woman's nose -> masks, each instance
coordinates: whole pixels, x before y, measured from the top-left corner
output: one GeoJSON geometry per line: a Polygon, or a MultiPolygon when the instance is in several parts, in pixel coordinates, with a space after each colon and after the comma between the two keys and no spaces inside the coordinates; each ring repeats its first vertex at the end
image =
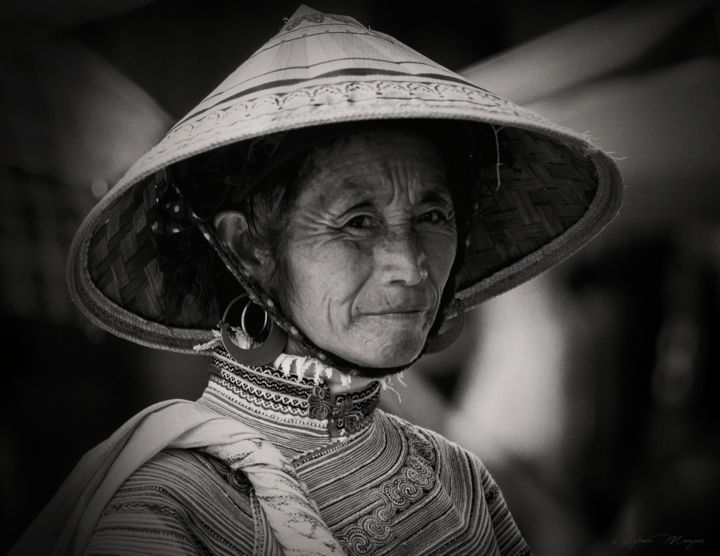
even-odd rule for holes
{"type": "Polygon", "coordinates": [[[403,231],[389,234],[377,247],[377,257],[380,269],[383,275],[383,280],[388,283],[399,283],[409,286],[416,285],[428,278],[427,258],[415,234],[411,231],[403,231]]]}

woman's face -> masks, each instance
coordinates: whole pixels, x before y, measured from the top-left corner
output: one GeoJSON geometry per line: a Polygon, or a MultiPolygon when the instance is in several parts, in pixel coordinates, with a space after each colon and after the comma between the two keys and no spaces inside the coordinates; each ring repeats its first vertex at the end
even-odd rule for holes
{"type": "Polygon", "coordinates": [[[316,153],[314,169],[301,185],[284,240],[285,267],[288,283],[276,289],[286,315],[317,345],[359,366],[383,368],[406,365],[419,355],[437,313],[442,291],[448,279],[456,251],[456,229],[453,204],[447,185],[442,161],[428,141],[412,133],[388,130],[360,133],[335,142],[316,153]]]}

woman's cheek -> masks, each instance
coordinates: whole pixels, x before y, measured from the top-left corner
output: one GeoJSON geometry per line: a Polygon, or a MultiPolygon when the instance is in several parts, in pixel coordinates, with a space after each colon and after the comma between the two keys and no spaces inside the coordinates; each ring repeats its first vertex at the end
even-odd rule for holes
{"type": "Polygon", "coordinates": [[[435,284],[442,290],[449,276],[454,261],[456,256],[457,244],[456,233],[449,231],[441,233],[433,234],[428,237],[425,243],[429,269],[432,275],[443,282],[435,284]]]}
{"type": "Polygon", "coordinates": [[[344,275],[351,281],[358,279],[372,271],[372,249],[369,241],[354,239],[340,239],[340,240],[327,244],[324,250],[323,265],[328,271],[340,275],[344,275]]]}

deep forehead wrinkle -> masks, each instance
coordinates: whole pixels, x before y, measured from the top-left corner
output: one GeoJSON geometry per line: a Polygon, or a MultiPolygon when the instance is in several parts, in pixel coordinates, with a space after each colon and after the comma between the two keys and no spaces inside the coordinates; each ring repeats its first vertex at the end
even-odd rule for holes
{"type": "MultiPolygon", "coordinates": [[[[414,161],[406,159],[389,159],[385,156],[377,156],[363,165],[362,169],[347,176],[342,175],[346,173],[338,167],[324,171],[322,176],[333,181],[323,200],[332,207],[337,205],[350,206],[367,203],[372,204],[376,201],[392,202],[399,196],[406,197],[411,204],[434,201],[451,202],[450,194],[445,183],[444,172],[439,168],[429,168],[425,159],[416,156],[414,161]],[[422,160],[422,165],[413,163],[422,160]]],[[[346,164],[346,168],[353,164],[346,164]]]]}
{"type": "Polygon", "coordinates": [[[313,203],[316,210],[327,210],[334,213],[341,212],[358,205],[392,204],[395,199],[405,198],[407,203],[412,204],[434,199],[452,203],[450,193],[447,189],[444,162],[429,141],[421,137],[396,131],[380,131],[354,135],[321,148],[315,153],[314,170],[305,183],[305,194],[300,193],[299,204],[313,203]]]}
{"type": "Polygon", "coordinates": [[[379,199],[377,194],[392,196],[387,198],[391,203],[399,195],[403,196],[407,195],[411,204],[431,202],[451,203],[451,196],[445,185],[440,182],[423,183],[423,187],[419,191],[411,187],[406,188],[394,186],[392,188],[376,187],[371,183],[366,183],[356,180],[346,179],[341,182],[335,195],[329,195],[324,198],[329,205],[356,206],[362,204],[372,204],[379,199]]]}

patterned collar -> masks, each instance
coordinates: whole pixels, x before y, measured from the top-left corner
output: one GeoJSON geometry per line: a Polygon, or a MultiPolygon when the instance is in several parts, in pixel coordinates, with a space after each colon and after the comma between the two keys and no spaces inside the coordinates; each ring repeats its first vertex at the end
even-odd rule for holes
{"type": "Polygon", "coordinates": [[[205,397],[210,397],[226,406],[232,405],[239,410],[249,411],[255,419],[260,418],[264,425],[278,424],[291,426],[299,432],[306,428],[308,432],[316,434],[322,430],[324,438],[345,438],[361,431],[371,424],[373,412],[379,402],[381,383],[376,380],[357,390],[350,389],[333,395],[326,380],[336,371],[315,359],[283,354],[276,359],[272,366],[252,367],[237,363],[221,347],[216,347],[213,359],[213,370],[205,397]]]}

